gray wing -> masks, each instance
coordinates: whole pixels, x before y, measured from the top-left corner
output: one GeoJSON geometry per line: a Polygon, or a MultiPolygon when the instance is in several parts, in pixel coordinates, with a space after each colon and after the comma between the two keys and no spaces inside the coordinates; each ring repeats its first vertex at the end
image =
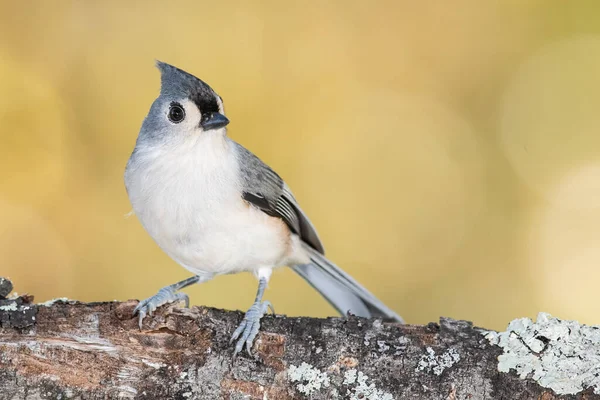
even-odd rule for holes
{"type": "Polygon", "coordinates": [[[298,204],[290,189],[280,176],[260,159],[238,143],[231,141],[235,146],[239,157],[242,179],[242,195],[245,200],[269,215],[280,218],[284,221],[293,232],[300,236],[303,241],[320,253],[324,255],[324,248],[313,225],[298,204]]]}
{"type": "Polygon", "coordinates": [[[311,263],[292,266],[295,271],[320,293],[331,305],[343,315],[350,311],[357,315],[364,317],[379,316],[402,322],[401,318],[340,268],[325,258],[322,244],[313,225],[299,206],[289,188],[282,178],[256,156],[237,143],[232,141],[236,147],[240,163],[242,178],[242,196],[247,201],[269,215],[280,218],[287,224],[292,231],[300,236],[311,259],[311,263]]]}

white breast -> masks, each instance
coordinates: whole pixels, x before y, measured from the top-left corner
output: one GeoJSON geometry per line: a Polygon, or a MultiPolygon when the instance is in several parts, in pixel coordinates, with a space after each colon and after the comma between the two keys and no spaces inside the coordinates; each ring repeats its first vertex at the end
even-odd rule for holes
{"type": "Polygon", "coordinates": [[[284,263],[289,247],[289,234],[282,221],[269,216],[242,201],[238,163],[234,148],[224,136],[219,134],[203,134],[174,145],[164,145],[138,149],[126,172],[126,185],[134,211],[144,227],[161,248],[171,257],[194,274],[221,274],[277,266],[284,263]]]}

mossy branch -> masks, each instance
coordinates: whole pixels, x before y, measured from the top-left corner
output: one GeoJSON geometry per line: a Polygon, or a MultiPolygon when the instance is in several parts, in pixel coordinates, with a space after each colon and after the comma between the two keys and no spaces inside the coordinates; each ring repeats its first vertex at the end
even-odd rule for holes
{"type": "Polygon", "coordinates": [[[233,359],[229,337],[243,317],[242,313],[199,307],[188,309],[161,307],[153,317],[147,318],[141,331],[131,313],[137,301],[96,303],[83,303],[64,300],[45,305],[35,305],[29,295],[0,300],[0,399],[303,399],[518,399],[599,398],[591,390],[571,396],[559,396],[530,379],[521,379],[514,373],[498,372],[498,358],[504,350],[489,343],[483,330],[473,327],[471,323],[442,318],[439,324],[433,323],[423,326],[402,325],[353,317],[320,319],[265,316],[252,356],[245,353],[233,359]]]}

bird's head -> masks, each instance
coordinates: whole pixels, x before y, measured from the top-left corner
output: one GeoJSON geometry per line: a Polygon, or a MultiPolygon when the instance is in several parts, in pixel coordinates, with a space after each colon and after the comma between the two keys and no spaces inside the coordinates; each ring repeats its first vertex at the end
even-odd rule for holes
{"type": "Polygon", "coordinates": [[[148,114],[145,119],[140,132],[140,138],[161,138],[166,139],[184,136],[199,135],[211,132],[224,134],[229,121],[225,116],[221,97],[206,83],[194,76],[178,68],[157,60],[157,66],[161,73],[161,87],[160,94],[152,105],[148,114]]]}

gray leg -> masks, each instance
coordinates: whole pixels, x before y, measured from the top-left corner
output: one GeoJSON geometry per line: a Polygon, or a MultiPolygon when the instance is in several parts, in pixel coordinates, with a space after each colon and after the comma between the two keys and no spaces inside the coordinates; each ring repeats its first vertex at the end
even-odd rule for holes
{"type": "Polygon", "coordinates": [[[234,356],[242,350],[245,344],[248,354],[251,354],[251,350],[253,342],[259,331],[260,325],[260,320],[266,312],[269,307],[274,314],[274,309],[269,301],[261,301],[268,282],[268,278],[262,276],[259,281],[259,285],[255,301],[246,314],[242,322],[233,334],[230,343],[239,338],[234,351],[234,356]]]}
{"type": "Polygon", "coordinates": [[[186,308],[189,307],[189,298],[187,294],[178,292],[177,291],[193,284],[200,282],[204,282],[210,279],[205,277],[198,276],[194,276],[163,288],[159,290],[157,294],[142,301],[141,300],[135,309],[134,308],[133,314],[139,313],[139,326],[141,330],[143,320],[147,314],[152,315],[157,308],[165,304],[175,302],[184,301],[186,308]]]}

